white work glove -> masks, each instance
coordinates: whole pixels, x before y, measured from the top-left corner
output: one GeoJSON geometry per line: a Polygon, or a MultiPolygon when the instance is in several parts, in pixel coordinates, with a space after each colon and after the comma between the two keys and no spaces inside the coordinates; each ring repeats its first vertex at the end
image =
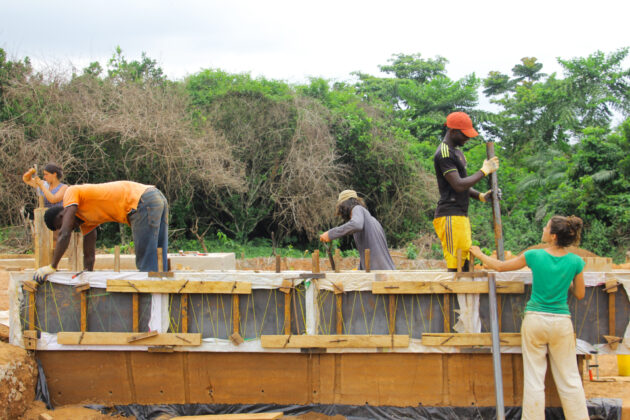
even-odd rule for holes
{"type": "MultiPolygon", "coordinates": [[[[488,190],[487,192],[479,194],[479,199],[480,201],[486,203],[484,202],[492,201],[492,190],[488,190]]],[[[497,193],[497,197],[499,201],[502,200],[502,190],[498,188],[497,193]]]]}
{"type": "Polygon", "coordinates": [[[484,173],[484,177],[498,170],[499,166],[499,161],[498,157],[495,156],[490,159],[485,159],[482,167],[480,170],[484,173]]]}
{"type": "Polygon", "coordinates": [[[39,267],[41,268],[37,269],[33,277],[33,278],[38,284],[42,284],[45,280],[48,275],[53,273],[57,271],[57,270],[50,265],[46,265],[48,266],[39,267]]]}

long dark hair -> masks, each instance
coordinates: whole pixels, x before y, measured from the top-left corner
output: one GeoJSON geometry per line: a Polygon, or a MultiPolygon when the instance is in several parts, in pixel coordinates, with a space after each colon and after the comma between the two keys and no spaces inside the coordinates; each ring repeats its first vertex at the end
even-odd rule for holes
{"type": "Polygon", "coordinates": [[[556,241],[558,246],[563,247],[574,245],[578,245],[580,241],[583,222],[579,217],[575,216],[563,217],[565,216],[553,216],[550,221],[550,234],[556,234],[556,241]]]}
{"type": "Polygon", "coordinates": [[[358,205],[362,206],[367,208],[364,202],[361,198],[352,197],[340,203],[336,206],[336,210],[335,214],[340,217],[346,222],[351,219],[351,214],[352,208],[358,205]]]}

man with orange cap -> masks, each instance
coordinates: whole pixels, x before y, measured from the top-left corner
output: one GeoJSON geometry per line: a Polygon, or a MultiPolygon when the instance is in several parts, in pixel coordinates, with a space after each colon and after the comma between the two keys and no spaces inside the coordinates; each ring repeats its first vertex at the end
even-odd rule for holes
{"type": "Polygon", "coordinates": [[[491,191],[482,194],[471,187],[481,179],[497,170],[499,166],[499,161],[497,157],[484,161],[483,166],[472,175],[467,176],[466,160],[460,148],[471,138],[478,136],[478,132],[474,128],[470,118],[465,112],[453,112],[447,116],[446,123],[447,130],[444,138],[438,147],[434,156],[434,164],[440,196],[433,221],[435,230],[442,243],[444,256],[446,260],[448,271],[457,271],[457,250],[461,250],[461,255],[464,272],[469,270],[469,249],[472,244],[470,222],[468,218],[468,209],[470,196],[482,202],[490,201],[492,197],[491,191]]]}

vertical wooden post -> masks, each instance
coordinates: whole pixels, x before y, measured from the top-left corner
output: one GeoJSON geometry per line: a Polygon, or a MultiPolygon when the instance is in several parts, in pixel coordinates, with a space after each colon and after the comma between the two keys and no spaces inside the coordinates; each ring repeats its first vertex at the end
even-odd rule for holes
{"type": "Polygon", "coordinates": [[[616,287],[617,281],[616,279],[610,279],[605,282],[605,287],[608,294],[608,313],[609,317],[608,330],[608,334],[613,337],[617,336],[616,335],[616,326],[615,328],[616,320],[616,312],[615,301],[616,293],[618,288],[616,287]]]}
{"type": "Polygon", "coordinates": [[[233,294],[232,297],[232,313],[233,329],[233,333],[239,333],[240,335],[240,316],[239,299],[239,295],[237,294],[233,294]]]}
{"type": "Polygon", "coordinates": [[[34,210],[34,231],[33,233],[35,261],[35,268],[37,268],[51,264],[52,248],[52,232],[47,227],[44,220],[44,214],[47,209],[42,207],[34,210]]]}
{"type": "Polygon", "coordinates": [[[133,332],[139,332],[139,294],[137,293],[133,293],[132,296],[132,326],[133,332]]]}
{"type": "Polygon", "coordinates": [[[340,267],[341,257],[339,248],[338,247],[335,251],[334,255],[335,267],[335,272],[338,273],[340,272],[340,267]]]}
{"type": "Polygon", "coordinates": [[[120,272],[120,247],[121,246],[117,245],[114,248],[114,271],[116,272],[120,272]]]}
{"type": "Polygon", "coordinates": [[[188,333],[188,294],[183,293],[185,294],[181,294],[181,318],[182,316],[181,331],[183,333],[188,333]]]}
{"type": "Polygon", "coordinates": [[[365,271],[369,273],[370,271],[370,249],[365,249],[365,271]]]}
{"type": "Polygon", "coordinates": [[[164,271],[163,256],[163,252],[161,247],[157,248],[157,253],[158,265],[157,272],[162,272],[164,271]]]}
{"type": "Polygon", "coordinates": [[[291,333],[291,289],[289,289],[289,292],[284,294],[284,335],[290,335],[291,333]]]}
{"type": "Polygon", "coordinates": [[[276,255],[275,258],[275,271],[276,273],[280,273],[281,271],[281,257],[280,255],[276,255]]]}
{"type": "Polygon", "coordinates": [[[30,291],[29,293],[28,291],[29,309],[28,317],[29,330],[35,330],[36,328],[35,306],[35,293],[34,291],[30,291]]]}
{"type": "Polygon", "coordinates": [[[395,334],[396,316],[396,295],[389,295],[389,332],[391,335],[395,334]]]}
{"type": "Polygon", "coordinates": [[[320,266],[319,250],[315,250],[312,255],[312,272],[315,273],[319,273],[320,271],[320,266]]]}
{"type": "Polygon", "coordinates": [[[81,297],[81,321],[80,319],[81,324],[80,329],[81,327],[81,332],[86,332],[87,330],[87,296],[88,290],[84,290],[80,292],[81,294],[80,299],[81,297]]]}
{"type": "Polygon", "coordinates": [[[337,294],[336,297],[336,334],[343,334],[343,324],[342,303],[342,294],[337,294]]]}

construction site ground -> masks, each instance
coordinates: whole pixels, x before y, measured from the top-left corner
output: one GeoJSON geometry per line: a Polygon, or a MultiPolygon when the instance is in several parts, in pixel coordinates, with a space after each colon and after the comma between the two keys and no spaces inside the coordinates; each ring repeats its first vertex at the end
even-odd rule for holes
{"type": "MultiPolygon", "coordinates": [[[[599,355],[599,381],[591,381],[587,371],[583,372],[584,384],[587,399],[596,398],[617,398],[622,400],[623,409],[622,420],[630,420],[630,377],[624,377],[618,376],[617,355],[599,355]]],[[[24,420],[38,420],[43,413],[48,414],[55,419],[77,419],[81,420],[120,419],[128,417],[105,415],[79,405],[57,407],[53,410],[47,410],[44,403],[39,401],[32,401],[24,414],[20,418],[24,420]]],[[[394,258],[398,269],[407,269],[440,268],[441,261],[427,260],[406,260],[403,255],[394,252],[394,258]]],[[[275,259],[269,258],[255,258],[253,259],[237,260],[237,269],[262,270],[275,270],[275,259]]],[[[0,341],[0,364],[5,364],[16,358],[31,358],[25,350],[0,341]]],[[[9,278],[9,272],[0,267],[0,311],[7,311],[9,306],[7,290],[9,278]]],[[[303,270],[311,270],[311,259],[284,259],[282,269],[303,270]]],[[[305,415],[295,416],[284,416],[285,419],[306,419],[310,420],[325,419],[344,419],[343,415],[332,417],[317,413],[310,413],[305,415]]],[[[344,258],[342,264],[342,269],[351,269],[357,266],[357,258],[344,258]]],[[[0,324],[0,339],[7,342],[8,328],[0,324]]],[[[36,370],[34,370],[34,378],[24,378],[23,384],[30,384],[34,387],[36,379],[36,370]]],[[[34,395],[34,390],[22,394],[27,398],[34,395]]],[[[93,404],[98,402],[86,400],[86,404],[93,404]]]]}

